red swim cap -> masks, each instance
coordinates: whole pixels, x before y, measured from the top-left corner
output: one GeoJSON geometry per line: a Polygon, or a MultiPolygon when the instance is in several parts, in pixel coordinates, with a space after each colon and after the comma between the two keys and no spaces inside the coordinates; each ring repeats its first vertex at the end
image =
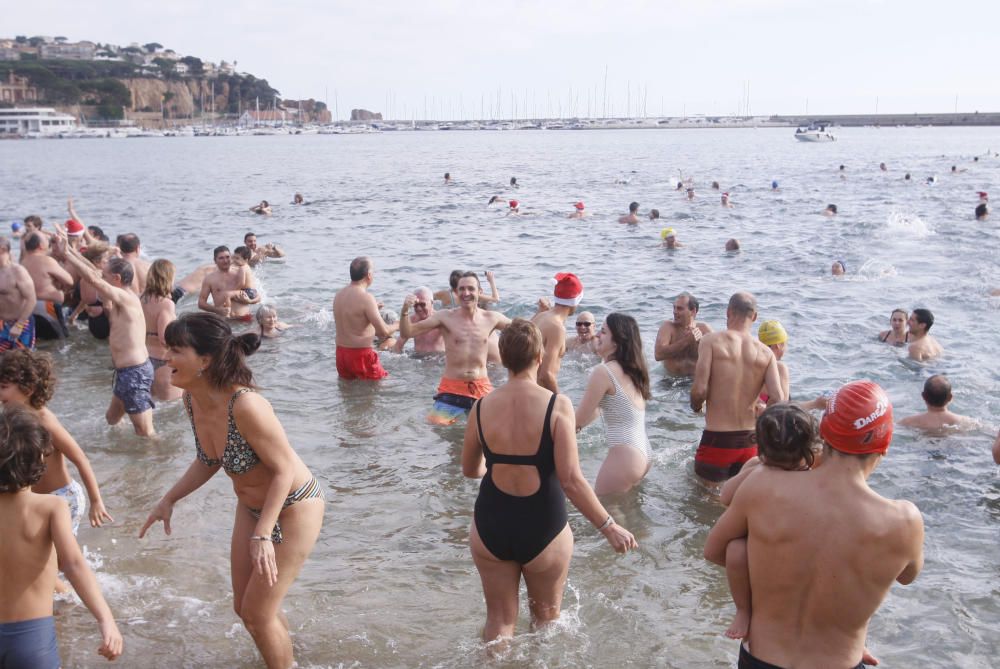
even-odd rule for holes
{"type": "Polygon", "coordinates": [[[829,400],[820,425],[820,435],[825,442],[838,451],[854,454],[885,453],[891,441],[893,429],[893,416],[891,404],[883,389],[874,382],[863,380],[846,384],[829,400]]]}
{"type": "Polygon", "coordinates": [[[519,204],[517,200],[510,200],[509,203],[509,207],[512,208],[517,208],[519,204]]]}

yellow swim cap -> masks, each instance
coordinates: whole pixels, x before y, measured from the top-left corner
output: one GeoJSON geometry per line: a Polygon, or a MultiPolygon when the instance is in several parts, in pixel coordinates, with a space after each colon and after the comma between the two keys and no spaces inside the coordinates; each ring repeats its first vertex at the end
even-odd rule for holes
{"type": "Polygon", "coordinates": [[[775,320],[769,320],[760,324],[758,331],[758,337],[761,342],[768,346],[786,342],[788,338],[787,333],[779,321],[775,320]]]}
{"type": "Polygon", "coordinates": [[[671,236],[676,236],[676,233],[673,227],[669,227],[661,230],[661,239],[665,239],[671,236]]]}

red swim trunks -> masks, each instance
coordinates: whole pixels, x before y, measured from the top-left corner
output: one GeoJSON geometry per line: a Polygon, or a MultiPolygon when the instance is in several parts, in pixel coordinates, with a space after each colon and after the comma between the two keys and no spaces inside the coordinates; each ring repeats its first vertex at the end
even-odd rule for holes
{"type": "Polygon", "coordinates": [[[361,379],[368,380],[377,380],[387,377],[388,374],[381,365],[378,355],[373,348],[353,348],[336,346],[336,365],[339,376],[344,379],[349,380],[361,379]]]}
{"type": "Polygon", "coordinates": [[[757,455],[757,444],[755,430],[719,432],[704,430],[695,456],[694,471],[700,477],[709,481],[720,483],[738,474],[745,462],[757,455]]]}

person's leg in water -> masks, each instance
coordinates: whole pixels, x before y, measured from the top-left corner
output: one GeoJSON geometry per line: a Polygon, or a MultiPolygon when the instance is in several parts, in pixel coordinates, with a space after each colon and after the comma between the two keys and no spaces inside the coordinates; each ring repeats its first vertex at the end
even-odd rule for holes
{"type": "Polygon", "coordinates": [[[487,612],[486,622],[481,637],[488,645],[488,651],[495,655],[505,651],[514,633],[518,615],[521,566],[517,562],[497,559],[484,545],[473,520],[470,530],[470,549],[474,563],[480,575],[487,612]]]}
{"type": "Polygon", "coordinates": [[[735,539],[728,543],[726,551],[726,574],[732,598],[736,608],[736,614],[732,623],[725,633],[727,637],[734,639],[741,639],[746,637],[748,633],[751,619],[751,588],[750,584],[747,545],[747,539],[735,539]]]}

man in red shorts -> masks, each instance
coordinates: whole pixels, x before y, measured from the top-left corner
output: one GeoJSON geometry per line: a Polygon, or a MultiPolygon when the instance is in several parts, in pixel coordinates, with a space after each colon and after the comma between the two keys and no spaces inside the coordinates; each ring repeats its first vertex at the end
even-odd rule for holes
{"type": "Polygon", "coordinates": [[[704,334],[700,340],[690,401],[693,410],[699,412],[707,401],[705,427],[695,458],[694,472],[709,485],[719,485],[739,472],[745,462],[757,454],[755,435],[755,403],[762,387],[766,390],[769,405],[786,399],[781,388],[776,358],[772,351],[752,335],[751,328],[757,316],[756,300],[750,293],[740,292],[731,296],[727,310],[727,328],[723,331],[704,334]]]}
{"type": "Polygon", "coordinates": [[[336,293],[333,303],[336,334],[336,364],[339,377],[348,380],[361,379],[376,381],[389,375],[381,366],[377,352],[373,348],[374,337],[385,338],[397,331],[398,324],[387,325],[380,314],[377,300],[367,291],[373,280],[373,265],[369,257],[357,257],[351,262],[350,271],[351,283],[336,293]]]}

